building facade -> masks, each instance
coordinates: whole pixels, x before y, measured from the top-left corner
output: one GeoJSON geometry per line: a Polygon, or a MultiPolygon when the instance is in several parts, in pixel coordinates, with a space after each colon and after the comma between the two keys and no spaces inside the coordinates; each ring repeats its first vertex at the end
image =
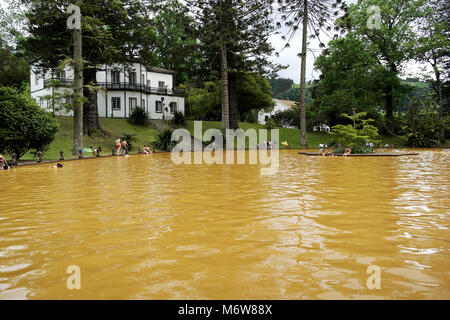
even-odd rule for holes
{"type": "Polygon", "coordinates": [[[276,113],[288,110],[294,106],[296,102],[294,101],[293,101],[274,99],[275,104],[273,110],[269,112],[263,111],[265,110],[260,110],[258,114],[258,123],[262,125],[265,125],[268,119],[271,119],[276,113]]]}
{"type": "MultiPolygon", "coordinates": [[[[184,114],[185,108],[184,92],[174,88],[174,71],[157,68],[147,68],[143,65],[138,63],[132,63],[121,65],[105,65],[97,71],[96,80],[100,89],[97,94],[98,108],[99,117],[110,118],[128,118],[134,107],[141,106],[149,113],[150,119],[171,119],[176,110],[184,114]]],[[[55,111],[56,100],[67,92],[71,92],[74,82],[74,73],[71,68],[67,68],[62,72],[44,72],[36,68],[32,68],[30,77],[32,98],[43,108],[51,112],[55,111]]],[[[54,113],[59,116],[72,116],[74,111],[62,109],[54,113]]]]}

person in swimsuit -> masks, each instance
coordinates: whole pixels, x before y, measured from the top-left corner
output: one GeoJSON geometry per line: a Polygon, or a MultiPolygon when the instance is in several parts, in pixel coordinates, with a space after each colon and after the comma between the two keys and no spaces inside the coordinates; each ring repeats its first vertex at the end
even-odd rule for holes
{"type": "Polygon", "coordinates": [[[125,156],[129,155],[128,154],[128,142],[127,144],[126,140],[123,140],[121,144],[122,151],[122,155],[125,156]]]}
{"type": "Polygon", "coordinates": [[[144,153],[147,154],[151,154],[152,152],[148,146],[146,144],[143,149],[144,153]]]}
{"type": "Polygon", "coordinates": [[[345,154],[344,152],[343,156],[346,157],[351,154],[351,149],[347,147],[345,147],[345,154]]]}
{"type": "Polygon", "coordinates": [[[121,142],[119,137],[116,141],[115,139],[115,145],[117,149],[116,152],[117,150],[117,155],[120,155],[121,147],[121,142]]]}
{"type": "Polygon", "coordinates": [[[9,170],[11,168],[8,164],[6,160],[6,158],[1,155],[0,154],[0,159],[1,165],[0,169],[3,170],[9,170]]]}

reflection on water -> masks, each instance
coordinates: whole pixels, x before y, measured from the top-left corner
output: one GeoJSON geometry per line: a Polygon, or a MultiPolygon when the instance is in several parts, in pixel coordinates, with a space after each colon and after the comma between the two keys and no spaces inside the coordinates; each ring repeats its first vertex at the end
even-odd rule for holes
{"type": "Polygon", "coordinates": [[[280,169],[276,176],[262,176],[258,165],[173,165],[168,154],[66,162],[63,169],[53,169],[49,164],[27,167],[0,173],[1,192],[0,198],[0,299],[40,299],[51,298],[74,299],[245,299],[450,299],[449,251],[450,163],[448,150],[427,151],[419,150],[420,156],[396,158],[355,158],[305,157],[292,150],[280,152],[280,169]],[[71,265],[80,265],[82,289],[71,291],[66,288],[66,268],[71,265]],[[367,267],[374,264],[381,268],[381,290],[370,290],[366,287],[367,267]]]}

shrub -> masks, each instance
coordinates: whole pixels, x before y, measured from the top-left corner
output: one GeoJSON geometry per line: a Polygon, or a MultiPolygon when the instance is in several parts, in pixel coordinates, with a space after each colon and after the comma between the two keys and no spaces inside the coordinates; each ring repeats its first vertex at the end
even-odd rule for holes
{"type": "Polygon", "coordinates": [[[169,129],[165,129],[157,133],[156,139],[152,144],[153,148],[154,148],[161,151],[171,151],[174,146],[175,146],[176,142],[177,141],[172,141],[172,136],[173,130],[169,129]]]}
{"type": "Polygon", "coordinates": [[[182,112],[178,111],[175,111],[173,117],[173,123],[177,126],[182,126],[186,125],[186,120],[185,116],[182,112]]]}
{"type": "Polygon", "coordinates": [[[410,111],[404,119],[403,123],[404,125],[402,129],[408,138],[408,146],[412,147],[435,148],[439,146],[440,131],[442,127],[447,129],[448,125],[448,116],[443,119],[439,116],[438,107],[432,104],[425,107],[425,110],[420,110],[418,101],[413,101],[413,103],[410,111]]]}
{"type": "Polygon", "coordinates": [[[135,107],[132,111],[128,119],[129,123],[133,125],[139,125],[143,126],[147,125],[150,118],[149,113],[142,107],[135,107]]]}
{"type": "Polygon", "coordinates": [[[5,151],[11,154],[15,154],[18,161],[25,153],[31,149],[35,149],[40,151],[44,151],[46,146],[50,144],[53,140],[57,131],[58,126],[56,121],[51,114],[40,108],[34,100],[33,101],[27,92],[19,93],[14,89],[0,86],[0,151],[5,151]]]}
{"type": "MultiPolygon", "coordinates": [[[[362,153],[373,152],[373,149],[366,144],[371,143],[375,144],[379,142],[377,139],[378,135],[378,128],[368,123],[375,121],[371,118],[366,120],[362,119],[368,113],[363,112],[356,114],[356,113],[352,116],[344,115],[353,121],[353,125],[335,125],[330,133],[335,138],[334,142],[344,148],[347,146],[351,148],[353,153],[362,153]]],[[[335,152],[339,154],[339,146],[335,152]]]]}
{"type": "Polygon", "coordinates": [[[298,109],[294,108],[291,108],[284,111],[276,112],[273,118],[277,126],[284,127],[294,127],[298,128],[299,126],[299,116],[298,109]]]}
{"type": "Polygon", "coordinates": [[[267,120],[265,126],[265,127],[267,130],[271,130],[275,128],[276,126],[276,124],[274,120],[270,118],[268,119],[267,120]]]}
{"type": "MultiPolygon", "coordinates": [[[[351,147],[351,154],[362,154],[371,153],[375,152],[375,151],[372,146],[366,145],[357,145],[353,147],[351,147]]],[[[334,153],[339,154],[343,154],[345,151],[345,146],[339,145],[335,148],[334,153]]]]}
{"type": "Polygon", "coordinates": [[[258,110],[255,109],[251,109],[245,116],[245,121],[249,123],[257,123],[258,119],[258,110]]]}

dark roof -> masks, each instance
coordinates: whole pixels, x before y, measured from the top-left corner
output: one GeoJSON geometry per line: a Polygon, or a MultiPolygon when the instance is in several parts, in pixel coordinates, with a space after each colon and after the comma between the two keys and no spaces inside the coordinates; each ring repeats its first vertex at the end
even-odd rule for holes
{"type": "Polygon", "coordinates": [[[151,72],[164,73],[169,74],[173,74],[176,72],[174,71],[165,69],[157,67],[153,67],[151,68],[146,71],[151,72]]]}

